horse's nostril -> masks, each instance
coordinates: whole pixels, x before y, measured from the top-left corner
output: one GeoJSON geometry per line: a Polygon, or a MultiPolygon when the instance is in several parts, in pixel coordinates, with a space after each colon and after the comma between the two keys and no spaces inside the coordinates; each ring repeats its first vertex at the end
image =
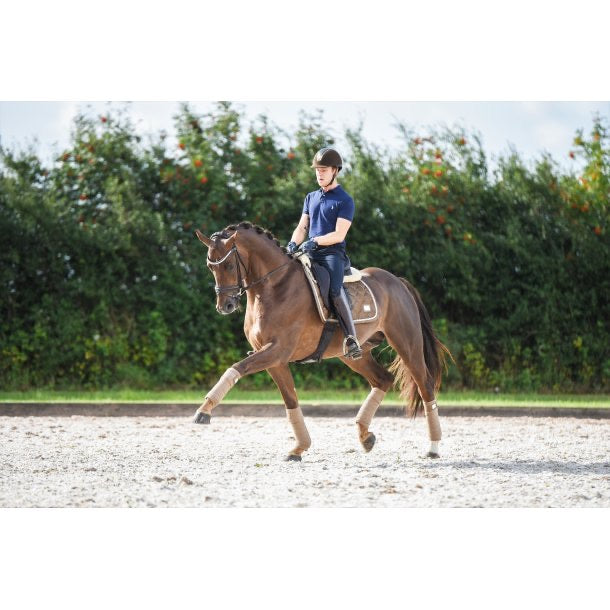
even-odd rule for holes
{"type": "Polygon", "coordinates": [[[226,311],[228,312],[232,312],[234,309],[234,305],[232,303],[228,303],[226,306],[226,311]]]}

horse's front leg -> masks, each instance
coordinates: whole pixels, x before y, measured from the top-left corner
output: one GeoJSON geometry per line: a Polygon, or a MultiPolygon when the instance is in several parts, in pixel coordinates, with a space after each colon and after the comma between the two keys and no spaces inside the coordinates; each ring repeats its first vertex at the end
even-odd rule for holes
{"type": "Polygon", "coordinates": [[[259,350],[250,356],[228,368],[216,384],[206,395],[203,404],[197,409],[194,419],[195,423],[204,424],[210,423],[211,414],[213,409],[219,404],[228,392],[240,378],[246,375],[256,373],[274,366],[286,361],[289,356],[284,350],[280,349],[273,343],[268,343],[259,350]]]}
{"type": "Polygon", "coordinates": [[[288,420],[292,426],[296,441],[296,445],[289,453],[285,460],[288,461],[301,461],[301,454],[311,446],[311,440],[305,424],[294,385],[294,381],[288,365],[283,364],[268,369],[268,372],[276,384],[284,400],[288,420]]]}

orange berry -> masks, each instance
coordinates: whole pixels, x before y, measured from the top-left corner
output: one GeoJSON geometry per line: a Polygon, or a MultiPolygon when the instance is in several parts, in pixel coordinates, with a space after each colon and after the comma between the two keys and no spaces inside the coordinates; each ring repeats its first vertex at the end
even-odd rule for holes
{"type": "Polygon", "coordinates": [[[446,220],[444,216],[441,214],[439,214],[436,218],[436,220],[437,224],[442,225],[444,224],[446,220]]]}
{"type": "Polygon", "coordinates": [[[441,177],[443,173],[443,171],[439,169],[434,172],[435,177],[441,177]]]}
{"type": "Polygon", "coordinates": [[[85,194],[81,194],[79,198],[80,200],[84,200],[83,201],[88,199],[88,196],[85,194]]]}
{"type": "Polygon", "coordinates": [[[256,142],[260,144],[261,143],[263,142],[263,138],[259,136],[257,137],[256,138],[256,142]]]}
{"type": "Polygon", "coordinates": [[[598,225],[596,226],[595,226],[593,230],[596,235],[601,235],[602,231],[601,227],[598,225]]]}
{"type": "Polygon", "coordinates": [[[292,152],[292,151],[287,154],[287,158],[291,160],[295,158],[296,157],[295,153],[292,152]]]}
{"type": "Polygon", "coordinates": [[[106,123],[107,121],[107,117],[103,116],[101,116],[100,119],[102,123],[106,123]]]}
{"type": "Polygon", "coordinates": [[[569,157],[573,159],[575,158],[575,153],[572,151],[569,152],[569,157]]]}
{"type": "Polygon", "coordinates": [[[200,159],[196,159],[194,162],[195,167],[201,167],[202,165],[202,161],[200,159]]]}
{"type": "Polygon", "coordinates": [[[435,185],[434,184],[431,188],[431,192],[432,194],[436,194],[438,191],[438,187],[435,185]]]}
{"type": "Polygon", "coordinates": [[[466,144],[466,140],[464,138],[460,138],[458,141],[458,144],[462,146],[466,144]]]}
{"type": "Polygon", "coordinates": [[[179,142],[178,147],[182,150],[186,149],[185,148],[185,144],[183,142],[179,142]]]}
{"type": "Polygon", "coordinates": [[[421,170],[422,172],[422,174],[426,175],[430,174],[430,169],[425,167],[421,170]]]}
{"type": "Polygon", "coordinates": [[[208,182],[208,178],[205,176],[203,176],[200,178],[200,182],[203,184],[207,183],[208,182]]]}

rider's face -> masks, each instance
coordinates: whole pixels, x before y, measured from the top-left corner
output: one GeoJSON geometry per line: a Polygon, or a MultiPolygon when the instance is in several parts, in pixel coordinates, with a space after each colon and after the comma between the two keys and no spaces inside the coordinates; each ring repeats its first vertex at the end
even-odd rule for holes
{"type": "Polygon", "coordinates": [[[322,167],[316,167],[315,170],[317,181],[320,186],[327,186],[333,175],[333,168],[328,166],[322,167]]]}

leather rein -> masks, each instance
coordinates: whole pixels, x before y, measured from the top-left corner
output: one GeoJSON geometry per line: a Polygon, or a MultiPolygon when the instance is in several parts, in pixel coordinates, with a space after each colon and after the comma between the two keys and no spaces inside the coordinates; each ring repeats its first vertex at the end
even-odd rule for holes
{"type": "Polygon", "coordinates": [[[236,258],[237,274],[237,284],[228,286],[220,286],[216,283],[214,288],[217,295],[234,292],[228,296],[239,299],[248,289],[266,280],[269,276],[290,264],[292,259],[286,263],[272,270],[260,278],[252,282],[248,285],[245,284],[245,276],[242,276],[241,268],[243,267],[245,273],[247,274],[247,269],[240,255],[236,245],[233,245],[229,252],[220,259],[216,261],[211,260],[208,252],[207,260],[208,264],[216,266],[225,262],[230,256],[234,254],[236,258]]]}

